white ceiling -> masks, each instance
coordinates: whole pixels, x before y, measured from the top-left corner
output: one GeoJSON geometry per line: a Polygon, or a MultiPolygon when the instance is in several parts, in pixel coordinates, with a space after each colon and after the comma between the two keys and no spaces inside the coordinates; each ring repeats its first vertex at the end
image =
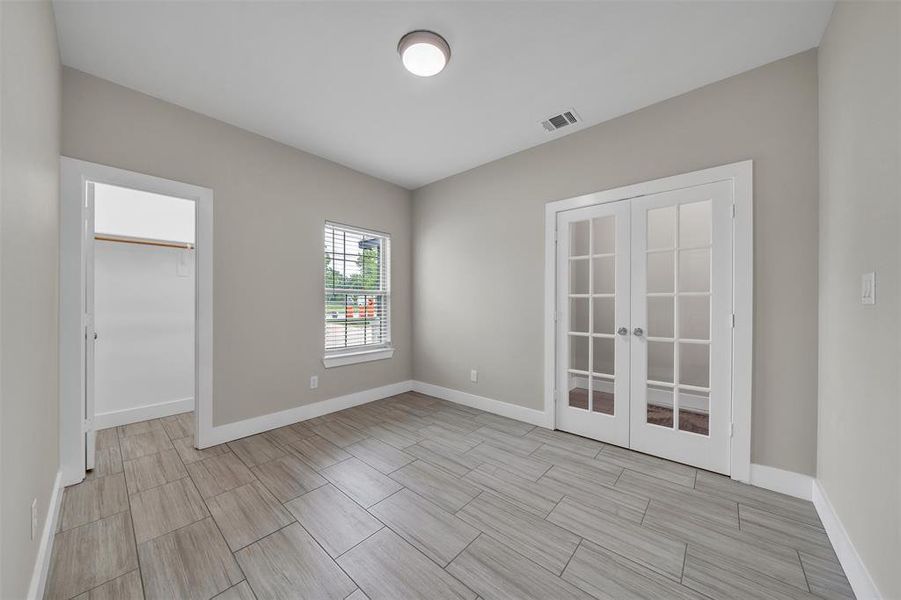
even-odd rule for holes
{"type": "Polygon", "coordinates": [[[567,108],[574,107],[588,126],[818,45],[834,4],[826,1],[602,2],[159,2],[74,2],[59,0],[54,5],[64,64],[202,113],[411,189],[553,139],[577,127],[546,135],[538,121],[567,108]],[[395,49],[400,36],[413,29],[432,29],[442,34],[452,46],[452,59],[443,74],[423,80],[405,72],[395,49]]]}

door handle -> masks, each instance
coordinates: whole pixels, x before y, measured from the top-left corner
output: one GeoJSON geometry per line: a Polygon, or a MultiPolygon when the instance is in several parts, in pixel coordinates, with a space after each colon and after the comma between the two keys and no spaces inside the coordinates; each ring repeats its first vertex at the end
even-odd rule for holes
{"type": "Polygon", "coordinates": [[[640,337],[642,336],[644,332],[642,328],[638,327],[637,327],[633,329],[633,333],[636,337],[640,337]]]}
{"type": "Polygon", "coordinates": [[[620,327],[617,331],[617,333],[621,336],[625,336],[629,334],[628,328],[624,327],[620,327]]]}

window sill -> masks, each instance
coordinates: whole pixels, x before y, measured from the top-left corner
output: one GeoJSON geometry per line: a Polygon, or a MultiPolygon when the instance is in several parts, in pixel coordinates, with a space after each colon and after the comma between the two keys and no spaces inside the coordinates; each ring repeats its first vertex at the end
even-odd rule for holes
{"type": "Polygon", "coordinates": [[[392,357],[394,353],[394,349],[389,347],[387,348],[382,348],[345,353],[328,355],[323,357],[323,363],[325,368],[329,368],[379,360],[388,359],[392,357]]]}

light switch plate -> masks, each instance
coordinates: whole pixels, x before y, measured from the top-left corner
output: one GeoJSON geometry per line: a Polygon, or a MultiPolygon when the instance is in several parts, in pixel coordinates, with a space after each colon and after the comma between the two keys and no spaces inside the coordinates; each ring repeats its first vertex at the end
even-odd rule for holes
{"type": "Polygon", "coordinates": [[[875,273],[873,272],[862,274],[861,285],[861,304],[868,305],[875,305],[875,273]]]}
{"type": "Polygon", "coordinates": [[[318,376],[315,375],[310,377],[310,389],[317,389],[319,384],[318,376]]]}

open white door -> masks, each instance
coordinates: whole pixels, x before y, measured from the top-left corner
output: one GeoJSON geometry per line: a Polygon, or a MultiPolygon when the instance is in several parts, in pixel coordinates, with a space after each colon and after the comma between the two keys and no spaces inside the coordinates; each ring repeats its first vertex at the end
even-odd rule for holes
{"type": "Polygon", "coordinates": [[[95,465],[95,437],[94,418],[95,410],[94,401],[95,397],[94,388],[95,345],[97,337],[95,329],[94,304],[94,183],[87,182],[84,196],[83,217],[84,278],[85,282],[84,293],[85,370],[84,377],[85,384],[84,397],[83,428],[85,441],[85,470],[92,470],[95,465]]]}

